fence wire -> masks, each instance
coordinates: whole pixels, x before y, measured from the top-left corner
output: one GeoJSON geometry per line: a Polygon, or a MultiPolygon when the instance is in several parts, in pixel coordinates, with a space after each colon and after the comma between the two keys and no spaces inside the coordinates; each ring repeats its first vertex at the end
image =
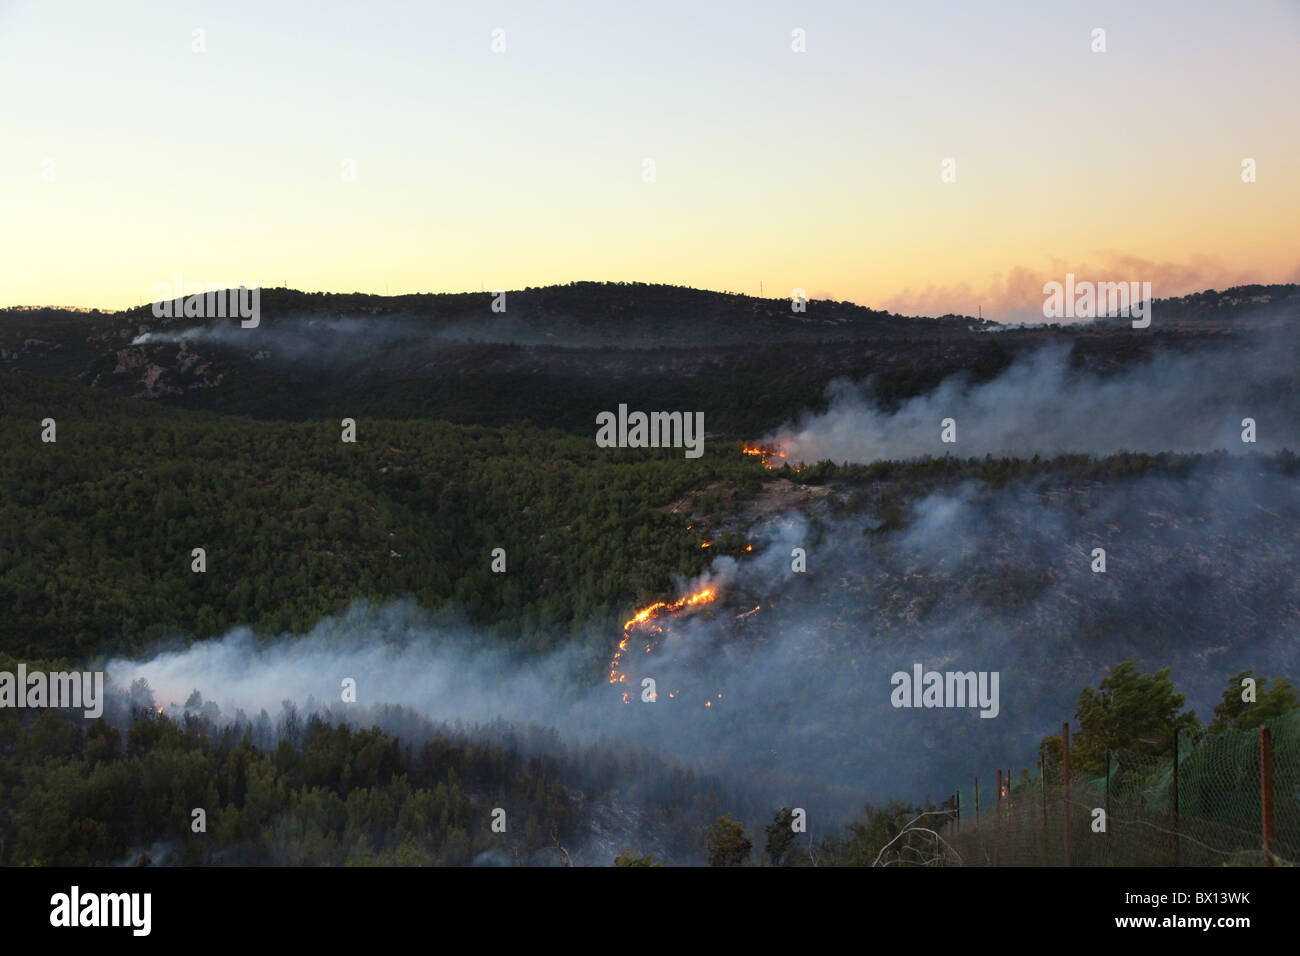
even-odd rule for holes
{"type": "MultiPolygon", "coordinates": [[[[1109,774],[1090,774],[1073,767],[1067,794],[1062,765],[1050,763],[1043,769],[1026,770],[1004,787],[998,800],[996,780],[980,781],[980,807],[977,815],[970,786],[956,797],[960,806],[938,831],[964,865],[1054,866],[1125,866],[1257,866],[1266,864],[1262,803],[1261,734],[1256,730],[1231,730],[1181,742],[1176,770],[1173,755],[1158,757],[1126,750],[1109,754],[1109,774]]],[[[1300,859],[1300,710],[1269,722],[1272,746],[1273,865],[1295,865],[1300,859]]]]}

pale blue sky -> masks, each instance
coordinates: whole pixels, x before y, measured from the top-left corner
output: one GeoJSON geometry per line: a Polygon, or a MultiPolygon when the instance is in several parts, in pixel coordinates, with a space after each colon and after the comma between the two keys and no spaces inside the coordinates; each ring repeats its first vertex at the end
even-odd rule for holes
{"type": "Polygon", "coordinates": [[[792,3],[342,3],[0,2],[0,197],[6,226],[0,252],[0,302],[127,305],[172,274],[341,290],[437,291],[593,279],[642,279],[755,292],[759,277],[780,295],[794,285],[872,304],[920,305],[1021,295],[1013,270],[1044,273],[1134,260],[1166,285],[1295,278],[1300,164],[1300,5],[1294,2],[792,3]],[[1236,173],[1243,156],[1260,161],[1259,182],[1245,188],[1236,173]],[[938,163],[956,157],[958,183],[940,184],[938,163]],[[1107,53],[1089,51],[1091,29],[1107,29],[1107,53]],[[807,30],[807,54],[791,53],[792,28],[807,30]],[[505,29],[506,53],[491,52],[491,30],[505,29]],[[342,160],[356,161],[357,182],[341,183],[342,160]],[[642,159],[655,159],[656,183],[641,181],[642,159]],[[192,29],[206,31],[206,53],[191,51],[192,29]],[[52,158],[55,182],[41,181],[52,158]]]}

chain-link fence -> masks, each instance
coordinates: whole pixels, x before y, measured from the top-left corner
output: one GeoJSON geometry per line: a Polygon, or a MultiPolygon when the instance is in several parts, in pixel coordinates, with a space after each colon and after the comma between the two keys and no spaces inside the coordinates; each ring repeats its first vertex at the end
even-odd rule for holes
{"type": "Polygon", "coordinates": [[[1067,785],[1065,761],[1045,761],[1012,781],[1007,771],[979,783],[978,810],[973,785],[949,798],[950,816],[938,832],[962,865],[1092,866],[1129,865],[1153,866],[1294,865],[1300,860],[1300,710],[1271,721],[1267,728],[1229,731],[1179,740],[1178,755],[1157,757],[1130,751],[1108,753],[1103,774],[1071,769],[1067,785]]]}

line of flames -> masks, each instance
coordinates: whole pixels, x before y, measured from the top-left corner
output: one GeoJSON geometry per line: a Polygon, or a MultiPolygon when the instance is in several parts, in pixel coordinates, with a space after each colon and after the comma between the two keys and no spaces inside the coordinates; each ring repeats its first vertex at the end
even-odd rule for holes
{"type": "Polygon", "coordinates": [[[768,469],[772,469],[779,465],[790,468],[797,472],[803,469],[804,465],[792,465],[787,460],[787,455],[784,449],[777,447],[770,448],[756,445],[744,445],[742,450],[745,455],[760,457],[761,464],[768,469]]]}
{"type": "MultiPolygon", "coordinates": [[[[632,637],[637,630],[659,634],[664,633],[664,628],[655,622],[661,617],[714,601],[719,596],[716,588],[704,587],[673,602],[658,601],[638,611],[623,625],[624,635],[610,663],[608,683],[613,684],[626,683],[628,674],[621,668],[622,657],[632,637]]],[[[629,694],[625,692],[622,696],[623,703],[629,703],[629,694]]],[[[653,645],[647,642],[645,652],[650,654],[653,645]]],[[[669,698],[675,698],[678,691],[668,693],[669,698]]],[[[711,707],[713,703],[709,702],[704,706],[711,707]]]]}

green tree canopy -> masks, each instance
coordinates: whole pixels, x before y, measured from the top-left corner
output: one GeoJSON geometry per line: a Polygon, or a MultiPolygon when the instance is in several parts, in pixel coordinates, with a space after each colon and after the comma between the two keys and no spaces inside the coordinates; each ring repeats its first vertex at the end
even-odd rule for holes
{"type": "Polygon", "coordinates": [[[766,827],[767,838],[765,848],[765,854],[773,866],[782,866],[786,864],[792,852],[796,837],[793,827],[794,813],[792,808],[786,807],[777,812],[772,823],[766,827]]]}
{"type": "Polygon", "coordinates": [[[752,847],[752,843],[745,833],[743,825],[727,814],[716,821],[706,832],[706,847],[710,865],[716,867],[739,866],[748,861],[752,847]]]}
{"type": "Polygon", "coordinates": [[[1218,733],[1228,729],[1249,730],[1265,725],[1268,721],[1300,707],[1300,696],[1293,685],[1283,678],[1274,679],[1270,688],[1268,678],[1255,680],[1252,670],[1246,670],[1230,678],[1222,697],[1222,702],[1214,708],[1215,717],[1209,728],[1210,733],[1218,733]],[[1247,695],[1247,680],[1254,680],[1253,695],[1247,695]],[[1253,696],[1254,700],[1248,700],[1247,696],[1253,696]]]}
{"type": "Polygon", "coordinates": [[[1101,681],[1099,688],[1086,687],[1080,695],[1076,711],[1079,727],[1072,744],[1071,756],[1073,764],[1088,773],[1105,773],[1106,751],[1133,750],[1154,756],[1173,755],[1175,730],[1197,730],[1200,725],[1195,712],[1183,710],[1186,696],[1175,691],[1168,666],[1150,675],[1141,672],[1132,658],[1115,666],[1110,675],[1101,681]]]}

